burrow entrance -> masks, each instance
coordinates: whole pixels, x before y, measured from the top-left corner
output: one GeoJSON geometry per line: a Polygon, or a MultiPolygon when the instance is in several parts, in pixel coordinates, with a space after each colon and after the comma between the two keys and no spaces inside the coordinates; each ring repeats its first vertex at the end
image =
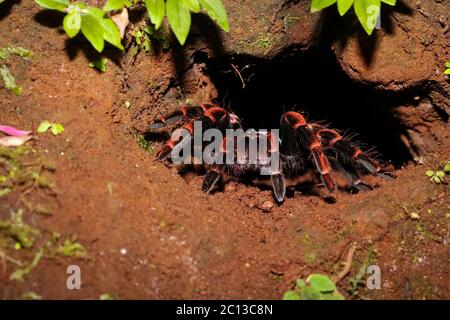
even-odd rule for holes
{"type": "Polygon", "coordinates": [[[343,72],[330,49],[325,47],[318,47],[305,53],[292,49],[270,60],[240,55],[214,60],[210,60],[205,53],[199,53],[194,56],[195,62],[206,62],[209,75],[219,91],[218,102],[228,106],[242,119],[244,128],[267,129],[278,128],[282,113],[291,110],[299,111],[305,114],[309,121],[323,121],[331,127],[345,132],[357,134],[355,140],[377,149],[382,159],[391,161],[397,168],[411,159],[411,155],[401,140],[401,136],[406,130],[394,113],[394,107],[413,104],[415,95],[424,94],[417,89],[399,93],[376,90],[368,86],[362,86],[354,82],[343,72]]]}

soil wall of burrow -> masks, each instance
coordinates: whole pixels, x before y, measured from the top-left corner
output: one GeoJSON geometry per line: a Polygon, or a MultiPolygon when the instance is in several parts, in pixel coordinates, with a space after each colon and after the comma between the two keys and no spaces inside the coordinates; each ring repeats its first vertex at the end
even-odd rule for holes
{"type": "Polygon", "coordinates": [[[170,32],[162,30],[151,36],[151,47],[148,53],[136,48],[132,33],[147,23],[143,12],[129,12],[133,24],[127,32],[128,50],[121,63],[124,71],[122,89],[113,114],[117,122],[128,123],[140,133],[146,133],[150,120],[174,110],[182,103],[195,104],[214,101],[228,107],[241,117],[246,128],[278,128],[281,113],[291,110],[303,111],[309,120],[323,121],[340,130],[358,135],[356,139],[376,148],[384,159],[389,160],[398,167],[410,160],[419,160],[424,156],[449,149],[449,125],[450,87],[448,78],[443,73],[448,47],[447,19],[438,13],[449,5],[441,3],[419,5],[410,1],[401,1],[395,9],[386,9],[382,19],[383,29],[368,37],[363,34],[351,15],[342,19],[330,10],[321,15],[312,15],[303,1],[263,1],[260,6],[243,6],[247,14],[238,14],[237,9],[241,7],[240,1],[225,1],[232,25],[236,26],[228,35],[221,32],[206,16],[194,15],[191,32],[185,47],[179,46],[170,32]]]}

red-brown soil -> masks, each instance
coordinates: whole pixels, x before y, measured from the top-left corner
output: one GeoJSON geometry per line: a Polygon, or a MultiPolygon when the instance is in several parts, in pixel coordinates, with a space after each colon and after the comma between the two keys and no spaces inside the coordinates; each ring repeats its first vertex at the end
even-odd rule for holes
{"type": "MultiPolygon", "coordinates": [[[[41,234],[34,248],[14,250],[8,239],[0,241],[1,251],[23,261],[30,261],[38,248],[44,246],[54,231],[64,239],[75,235],[88,252],[84,258],[66,257],[45,252],[40,262],[21,282],[8,279],[17,266],[0,256],[0,299],[17,299],[32,291],[46,299],[97,299],[102,294],[125,299],[280,299],[296,279],[314,273],[337,274],[352,243],[358,242],[350,274],[338,283],[339,290],[348,298],[381,299],[450,299],[450,200],[449,184],[432,184],[424,174],[426,170],[436,170],[450,159],[450,138],[448,124],[437,118],[427,124],[433,129],[424,134],[425,140],[433,140],[435,152],[423,154],[422,165],[403,160],[396,164],[396,181],[388,182],[368,177],[368,181],[376,186],[375,191],[356,194],[338,192],[338,202],[331,204],[316,195],[298,192],[268,213],[260,209],[265,201],[273,201],[270,190],[231,181],[223,191],[208,196],[200,191],[202,177],[198,174],[184,180],[175,168],[159,163],[137,144],[136,129],[142,129],[151,117],[176,107],[178,97],[171,54],[166,52],[156,55],[139,54],[134,62],[127,54],[118,65],[109,60],[107,73],[101,74],[87,66],[93,55],[87,44],[80,39],[70,42],[59,27],[60,18],[40,14],[40,9],[30,1],[13,1],[12,5],[0,7],[0,47],[11,44],[31,49],[35,54],[29,62],[15,57],[7,62],[24,92],[19,98],[0,88],[0,123],[35,131],[42,119],[62,123],[66,131],[60,135],[40,134],[28,144],[33,151],[24,158],[31,162],[38,157],[56,169],[46,174],[56,182],[54,191],[34,189],[27,196],[33,204],[46,203],[54,208],[52,215],[42,215],[27,209],[19,198],[24,191],[19,186],[10,194],[0,198],[0,219],[8,219],[12,210],[24,209],[24,220],[39,229],[41,234]],[[373,291],[360,286],[357,294],[352,295],[347,291],[350,279],[355,277],[370,253],[382,272],[382,289],[373,291]],[[80,265],[82,273],[82,289],[68,291],[66,268],[72,264],[80,265]],[[410,218],[411,212],[419,212],[419,219],[410,218]],[[131,101],[131,109],[124,108],[124,101],[131,101]]],[[[186,97],[199,101],[217,97],[216,88],[198,66],[188,70],[184,84],[186,97]]],[[[393,113],[411,121],[426,118],[419,107],[415,117],[408,107],[403,105],[393,113]]]]}

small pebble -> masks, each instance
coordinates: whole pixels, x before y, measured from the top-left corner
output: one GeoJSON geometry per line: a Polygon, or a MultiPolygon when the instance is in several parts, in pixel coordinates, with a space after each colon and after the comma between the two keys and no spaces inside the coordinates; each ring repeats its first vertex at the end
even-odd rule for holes
{"type": "Polygon", "coordinates": [[[274,207],[274,203],[271,201],[266,201],[261,205],[259,206],[259,210],[260,209],[264,212],[271,212],[274,207]]]}
{"type": "Polygon", "coordinates": [[[122,255],[126,255],[127,253],[127,249],[123,248],[120,250],[120,252],[122,255]]]}

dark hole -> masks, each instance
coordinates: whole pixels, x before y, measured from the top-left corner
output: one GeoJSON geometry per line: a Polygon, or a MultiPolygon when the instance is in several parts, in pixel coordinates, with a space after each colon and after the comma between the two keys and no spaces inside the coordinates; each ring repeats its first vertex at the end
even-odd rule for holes
{"type": "Polygon", "coordinates": [[[397,168],[412,158],[400,139],[404,129],[399,120],[395,118],[393,109],[415,96],[416,92],[404,92],[395,94],[373,89],[368,86],[361,86],[352,81],[341,69],[330,49],[319,48],[306,53],[292,51],[271,59],[257,59],[247,56],[237,56],[218,61],[209,61],[208,70],[219,91],[219,102],[230,105],[231,110],[241,117],[245,128],[266,129],[278,128],[280,118],[283,112],[294,110],[303,112],[309,121],[323,121],[333,128],[345,132],[358,134],[355,140],[375,148],[381,155],[381,159],[391,161],[397,168]],[[242,81],[246,82],[244,89],[242,81]]]}

